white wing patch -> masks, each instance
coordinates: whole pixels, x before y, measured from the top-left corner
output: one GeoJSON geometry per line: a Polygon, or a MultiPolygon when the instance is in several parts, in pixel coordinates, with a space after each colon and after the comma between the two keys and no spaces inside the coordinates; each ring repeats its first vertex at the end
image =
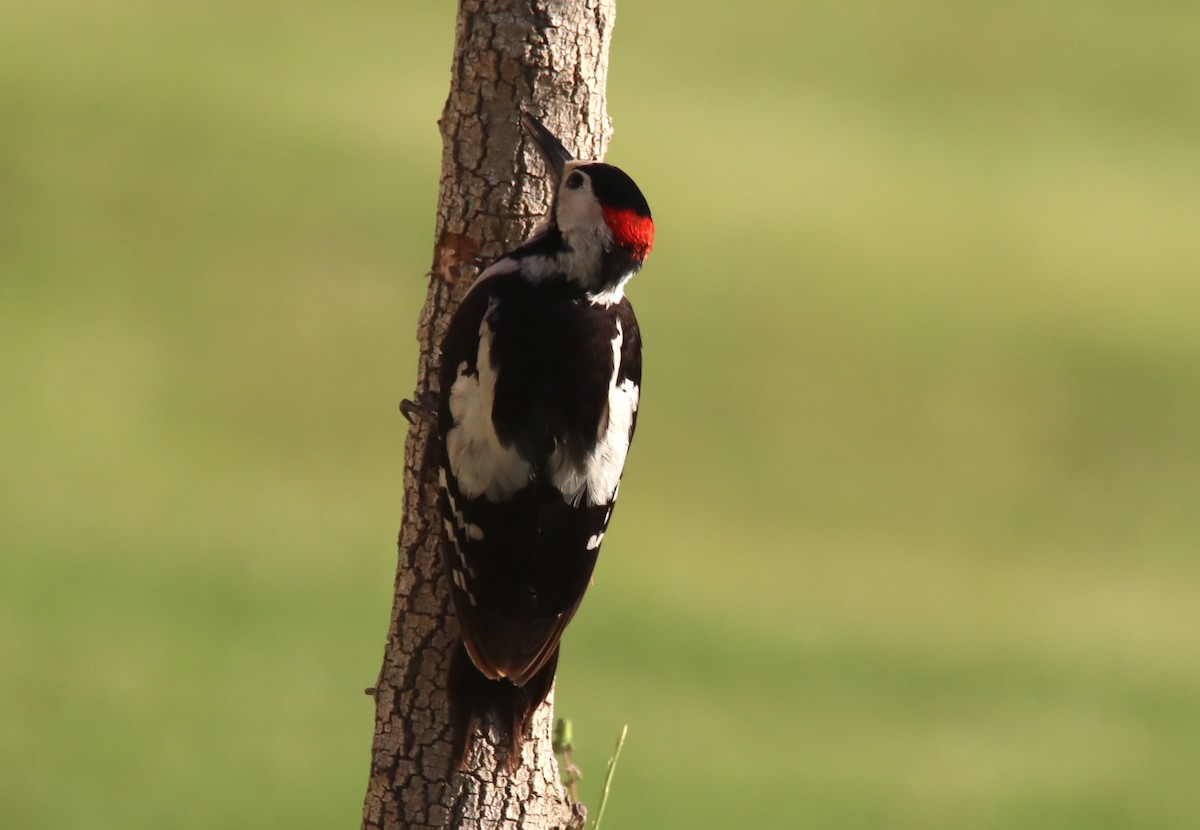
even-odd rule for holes
{"type": "MultiPolygon", "coordinates": [[[[445,493],[446,498],[452,512],[454,521],[453,525],[462,530],[467,539],[477,541],[484,539],[484,532],[481,526],[468,521],[455,502],[454,497],[447,485],[445,470],[439,470],[439,486],[445,493]]],[[[445,519],[446,524],[449,529],[452,524],[449,519],[445,519]]],[[[469,565],[466,566],[470,570],[469,565]]]]}
{"type": "Polygon", "coordinates": [[[608,504],[615,499],[630,443],[630,429],[638,406],[639,388],[630,378],[618,384],[621,366],[621,350],[623,342],[623,328],[618,320],[612,344],[614,369],[609,388],[607,424],[595,447],[578,467],[571,464],[565,453],[558,451],[551,457],[549,466],[552,483],[572,506],[608,504]]]}
{"type": "Polygon", "coordinates": [[[502,446],[492,422],[492,410],[497,375],[491,364],[490,354],[492,335],[489,319],[495,306],[493,299],[481,324],[475,376],[467,374],[465,360],[460,364],[449,397],[450,412],[455,425],[447,431],[446,444],[450,468],[457,481],[459,491],[469,499],[484,495],[489,501],[499,502],[526,486],[530,480],[531,466],[513,449],[502,446]]]}

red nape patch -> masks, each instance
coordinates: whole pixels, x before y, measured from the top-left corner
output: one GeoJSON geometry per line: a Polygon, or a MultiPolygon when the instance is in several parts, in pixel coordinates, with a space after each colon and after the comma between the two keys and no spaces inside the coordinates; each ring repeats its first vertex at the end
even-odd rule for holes
{"type": "Polygon", "coordinates": [[[654,224],[650,217],[638,215],[633,209],[618,209],[602,206],[604,216],[617,244],[632,249],[637,258],[644,259],[652,249],[654,238],[654,224]]]}

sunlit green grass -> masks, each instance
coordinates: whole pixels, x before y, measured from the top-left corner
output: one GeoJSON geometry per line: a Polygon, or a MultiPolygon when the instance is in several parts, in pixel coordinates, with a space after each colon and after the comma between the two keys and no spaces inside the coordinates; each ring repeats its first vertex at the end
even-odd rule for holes
{"type": "MultiPolygon", "coordinates": [[[[1200,13],[1185,3],[774,4],[623,4],[615,34],[609,93],[617,131],[609,159],[633,172],[655,208],[658,248],[632,288],[647,342],[646,377],[638,438],[594,588],[566,638],[558,709],[574,720],[586,798],[595,805],[607,755],[623,722],[631,724],[605,827],[1128,828],[1187,826],[1200,811],[1200,559],[1200,162],[1200,13]]],[[[395,406],[413,387],[415,325],[429,260],[453,11],[450,7],[11,2],[0,11],[0,532],[0,825],[15,827],[353,827],[365,787],[373,718],[370,699],[390,612],[404,423],[395,406]]]]}

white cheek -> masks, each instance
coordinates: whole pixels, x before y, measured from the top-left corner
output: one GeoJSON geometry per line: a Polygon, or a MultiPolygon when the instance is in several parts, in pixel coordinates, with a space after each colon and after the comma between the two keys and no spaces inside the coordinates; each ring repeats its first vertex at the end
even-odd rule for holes
{"type": "Polygon", "coordinates": [[[591,192],[585,186],[575,190],[563,189],[559,198],[556,215],[557,222],[568,248],[558,258],[558,266],[568,278],[587,287],[594,281],[597,269],[603,257],[605,249],[612,245],[612,235],[599,204],[591,192]]]}
{"type": "Polygon", "coordinates": [[[591,192],[585,186],[574,190],[564,188],[560,193],[556,216],[559,229],[567,234],[579,231],[589,231],[594,235],[599,235],[602,229],[607,231],[607,224],[604,219],[599,203],[591,192]]]}

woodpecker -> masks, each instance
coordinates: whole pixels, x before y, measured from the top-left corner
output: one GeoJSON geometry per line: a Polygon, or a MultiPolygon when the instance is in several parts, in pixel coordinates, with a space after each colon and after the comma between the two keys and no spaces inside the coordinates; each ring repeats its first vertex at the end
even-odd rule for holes
{"type": "Polygon", "coordinates": [[[547,218],[528,239],[484,269],[453,315],[441,345],[438,429],[440,440],[439,499],[444,522],[443,552],[462,640],[451,663],[449,685],[457,766],[464,769],[475,733],[491,717],[511,770],[520,765],[520,747],[529,734],[533,714],[552,688],[562,634],[578,608],[590,580],[613,508],[637,418],[642,367],[640,331],[624,288],[652,250],[654,227],[648,203],[633,180],[619,168],[597,161],[576,160],[536,118],[526,113],[521,121],[543,157],[555,191],[547,218]]]}

